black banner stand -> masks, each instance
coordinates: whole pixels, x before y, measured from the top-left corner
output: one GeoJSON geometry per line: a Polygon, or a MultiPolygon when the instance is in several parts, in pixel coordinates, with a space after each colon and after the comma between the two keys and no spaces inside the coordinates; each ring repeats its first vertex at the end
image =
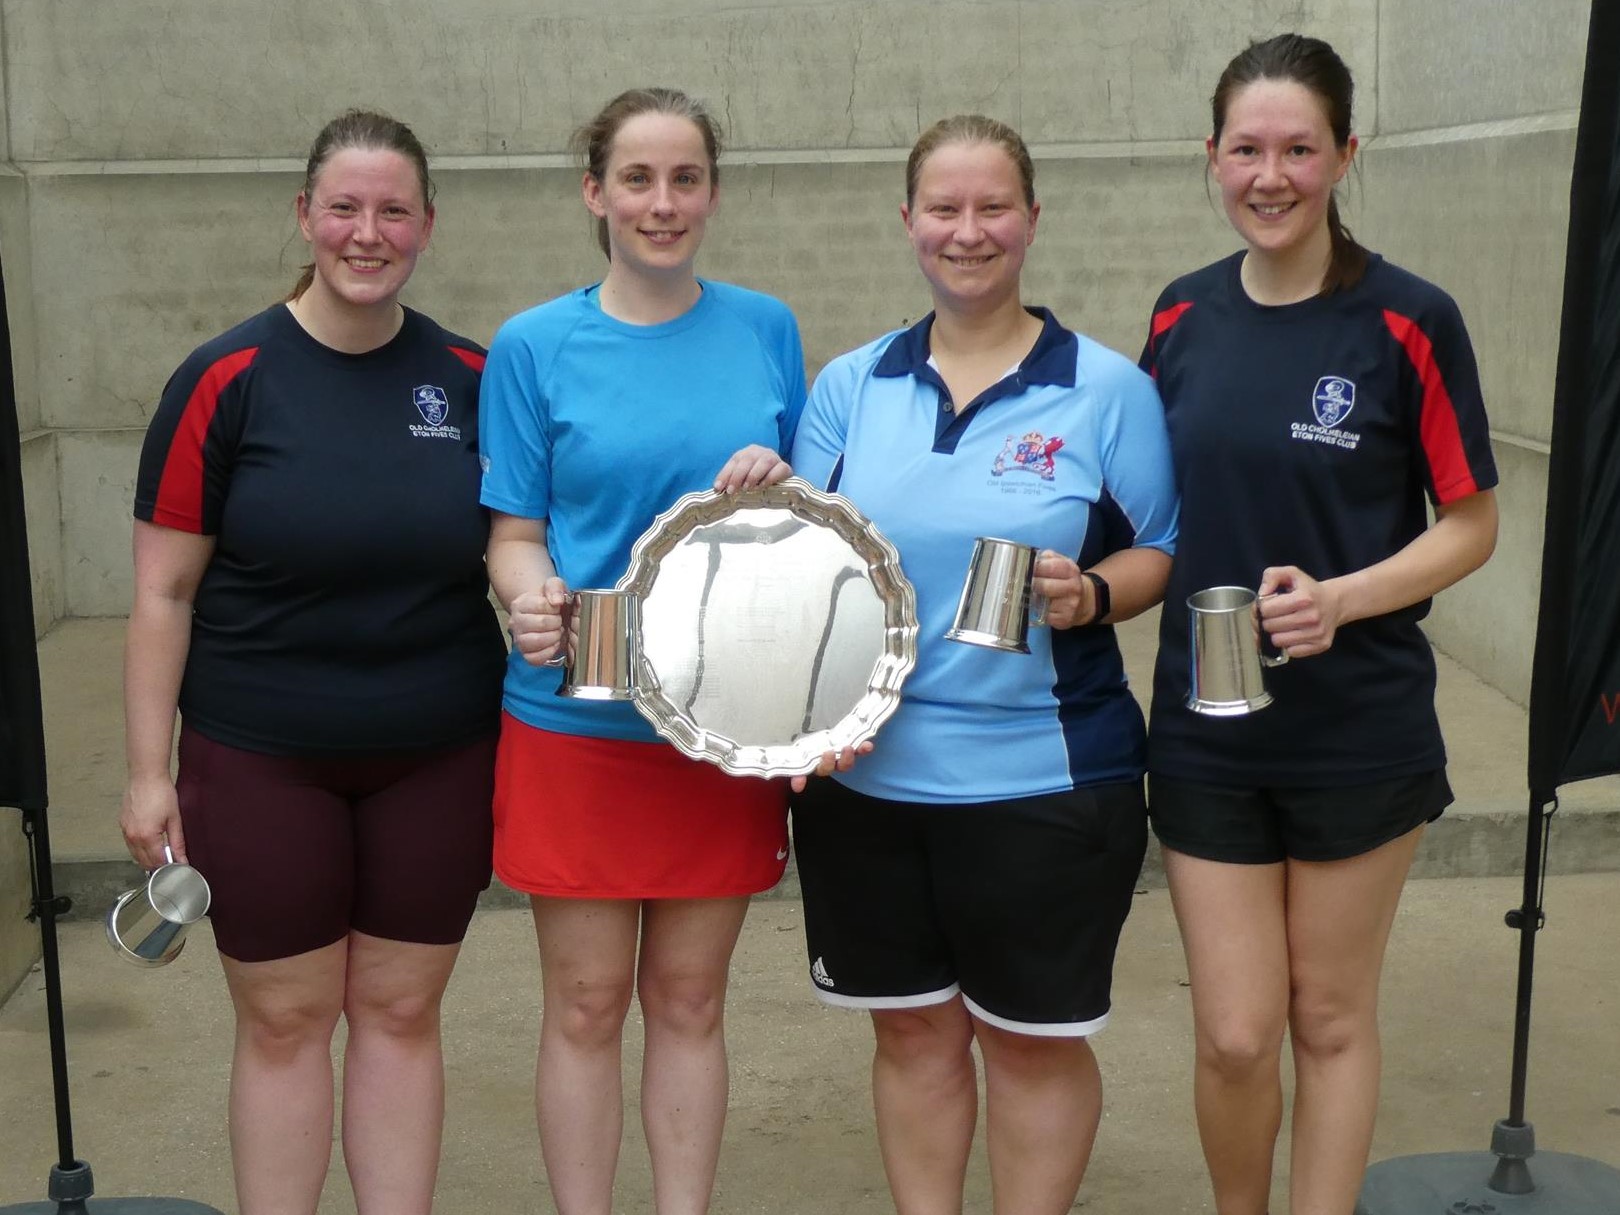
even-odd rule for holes
{"type": "Polygon", "coordinates": [[[214,1208],[187,1200],[163,1198],[95,1199],[91,1167],[74,1156],[56,920],[69,909],[69,900],[54,893],[48,829],[43,720],[33,620],[9,326],[0,271],[0,805],[19,808],[29,856],[31,887],[30,919],[40,924],[59,1160],[50,1168],[46,1191],[49,1201],[0,1207],[0,1215],[222,1215],[214,1208]]]}
{"type": "MultiPolygon", "coordinates": [[[[1588,1158],[1536,1150],[1534,1126],[1524,1119],[1535,938],[1543,923],[1547,847],[1560,784],[1620,771],[1620,735],[1600,702],[1606,690],[1620,688],[1620,527],[1620,277],[1620,2],[1593,0],[1573,178],[1540,598],[1530,709],[1529,810],[1522,904],[1505,916],[1520,941],[1509,1116],[1495,1123],[1489,1152],[1418,1155],[1381,1162],[1369,1168],[1355,1215],[1616,1215],[1620,1210],[1620,1171],[1588,1158]]],[[[1612,1032],[1612,1026],[1592,1026],[1593,1034],[1612,1032]]]]}

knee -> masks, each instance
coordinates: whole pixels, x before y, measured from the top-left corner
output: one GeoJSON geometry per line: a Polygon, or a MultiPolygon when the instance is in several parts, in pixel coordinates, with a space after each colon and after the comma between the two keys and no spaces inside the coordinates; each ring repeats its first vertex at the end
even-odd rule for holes
{"type": "Polygon", "coordinates": [[[918,1069],[948,1070],[958,1068],[964,1060],[971,1061],[972,1023],[958,1002],[916,1010],[885,1010],[872,1013],[878,1061],[909,1070],[918,1069]]]}
{"type": "Polygon", "coordinates": [[[328,1051],[341,1009],[338,1000],[277,998],[273,996],[237,1004],[237,1036],[239,1041],[256,1056],[270,1062],[289,1062],[311,1049],[328,1051]]]}
{"type": "Polygon", "coordinates": [[[544,1025],[547,1032],[555,1032],[571,1045],[583,1048],[603,1047],[617,1044],[621,1037],[625,1018],[629,1009],[632,987],[630,980],[604,979],[581,979],[563,984],[548,985],[545,992],[544,1025]]]}
{"type": "Polygon", "coordinates": [[[1210,1026],[1200,1027],[1197,1044],[1198,1062],[1229,1081],[1245,1081],[1278,1068],[1282,1046],[1283,1026],[1266,1020],[1247,1020],[1231,1018],[1210,1026]]]}
{"type": "Polygon", "coordinates": [[[725,980],[723,975],[717,980],[706,977],[660,975],[655,973],[643,975],[637,986],[637,996],[648,1028],[656,1032],[661,1030],[689,1037],[706,1037],[719,1031],[723,1023],[725,995],[725,980]]]}
{"type": "Polygon", "coordinates": [[[440,1022],[440,994],[439,990],[374,992],[361,990],[346,992],[344,1012],[351,1033],[374,1033],[401,1040],[437,1039],[440,1022]]]}
{"type": "Polygon", "coordinates": [[[1290,1012],[1290,1030],[1295,1050],[1317,1059],[1337,1057],[1377,1039],[1376,1009],[1368,1002],[1329,995],[1296,992],[1290,1012]]]}

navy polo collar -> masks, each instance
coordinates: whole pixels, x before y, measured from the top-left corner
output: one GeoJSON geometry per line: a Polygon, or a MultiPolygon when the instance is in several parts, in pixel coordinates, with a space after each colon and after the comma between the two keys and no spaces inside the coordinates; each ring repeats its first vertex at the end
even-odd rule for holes
{"type": "MultiPolygon", "coordinates": [[[[1074,386],[1078,340],[1073,332],[1066,330],[1046,307],[1030,307],[1025,310],[1043,321],[1042,332],[1019,366],[1016,378],[1024,385],[1074,386]]],[[[914,325],[899,334],[884,351],[872,373],[876,377],[897,377],[912,375],[934,382],[938,379],[927,365],[930,356],[929,337],[935,314],[931,312],[914,325]]]]}
{"type": "Polygon", "coordinates": [[[1050,386],[1070,388],[1075,387],[1078,339],[1074,333],[1063,328],[1047,308],[1030,308],[1026,310],[1043,321],[1043,328],[1035,343],[1015,371],[994,383],[958,413],[949,403],[948,389],[936,370],[929,363],[929,333],[934,320],[933,312],[896,337],[879,359],[872,373],[874,377],[895,378],[910,376],[937,389],[941,407],[935,410],[933,452],[951,455],[979,412],[999,399],[1019,395],[1031,386],[1050,386]]]}

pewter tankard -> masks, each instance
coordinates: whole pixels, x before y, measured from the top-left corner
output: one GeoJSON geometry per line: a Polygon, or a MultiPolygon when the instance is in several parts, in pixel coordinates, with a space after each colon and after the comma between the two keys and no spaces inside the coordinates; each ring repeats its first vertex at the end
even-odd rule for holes
{"type": "Polygon", "coordinates": [[[210,889],[202,874],[188,864],[173,862],[172,851],[164,847],[168,863],[151,872],[144,885],[121,894],[106,914],[106,932],[111,945],[121,958],[140,966],[155,967],[169,963],[182,951],[188,927],[206,915],[211,899],[210,889]]]}
{"type": "Polygon", "coordinates": [[[1186,706],[1194,712],[1211,716],[1242,716],[1271,705],[1273,698],[1264,685],[1263,668],[1280,666],[1288,660],[1285,654],[1264,652],[1269,648],[1259,621],[1257,592],[1249,588],[1229,586],[1205,589],[1188,597],[1190,639],[1190,683],[1186,706]]]}
{"type": "Polygon", "coordinates": [[[557,690],[558,696],[601,701],[634,701],[637,685],[636,670],[640,655],[640,598],[632,592],[606,589],[577,590],[570,595],[564,678],[557,690]]]}
{"type": "Polygon", "coordinates": [[[945,638],[1008,652],[1030,654],[1027,638],[1032,615],[1036,625],[1045,623],[1046,598],[1032,590],[1033,569],[1039,551],[1031,545],[992,537],[976,538],[953,625],[946,633],[945,638]]]}

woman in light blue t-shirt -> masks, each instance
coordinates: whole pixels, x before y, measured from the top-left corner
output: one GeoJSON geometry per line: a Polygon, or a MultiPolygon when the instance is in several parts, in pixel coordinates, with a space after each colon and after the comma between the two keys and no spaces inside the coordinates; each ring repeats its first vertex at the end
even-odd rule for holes
{"type": "Polygon", "coordinates": [[[603,280],[508,320],[492,343],[481,396],[482,501],[494,512],[487,562],[492,585],[510,614],[512,637],[497,765],[495,871],[506,884],[531,895],[544,984],[536,1106],[548,1181],[560,1211],[609,1210],[622,1129],[621,1042],[631,998],[638,998],[646,1028],[641,1103],[659,1210],[706,1210],[715,1176],[728,1087],[722,1016],[729,962],[751,896],[779,881],[788,855],[783,783],[726,775],[659,740],[631,706],[558,698],[558,668],[545,666],[563,639],[562,607],[570,588],[612,587],[625,571],[633,543],[681,494],[712,488],[733,491],[780,480],[806,391],[797,323],[783,303],[757,292],[697,278],[693,263],[718,199],[718,132],[703,107],[672,89],[638,89],[615,98],[577,137],[587,163],[582,192],[610,264],[603,280]]]}

